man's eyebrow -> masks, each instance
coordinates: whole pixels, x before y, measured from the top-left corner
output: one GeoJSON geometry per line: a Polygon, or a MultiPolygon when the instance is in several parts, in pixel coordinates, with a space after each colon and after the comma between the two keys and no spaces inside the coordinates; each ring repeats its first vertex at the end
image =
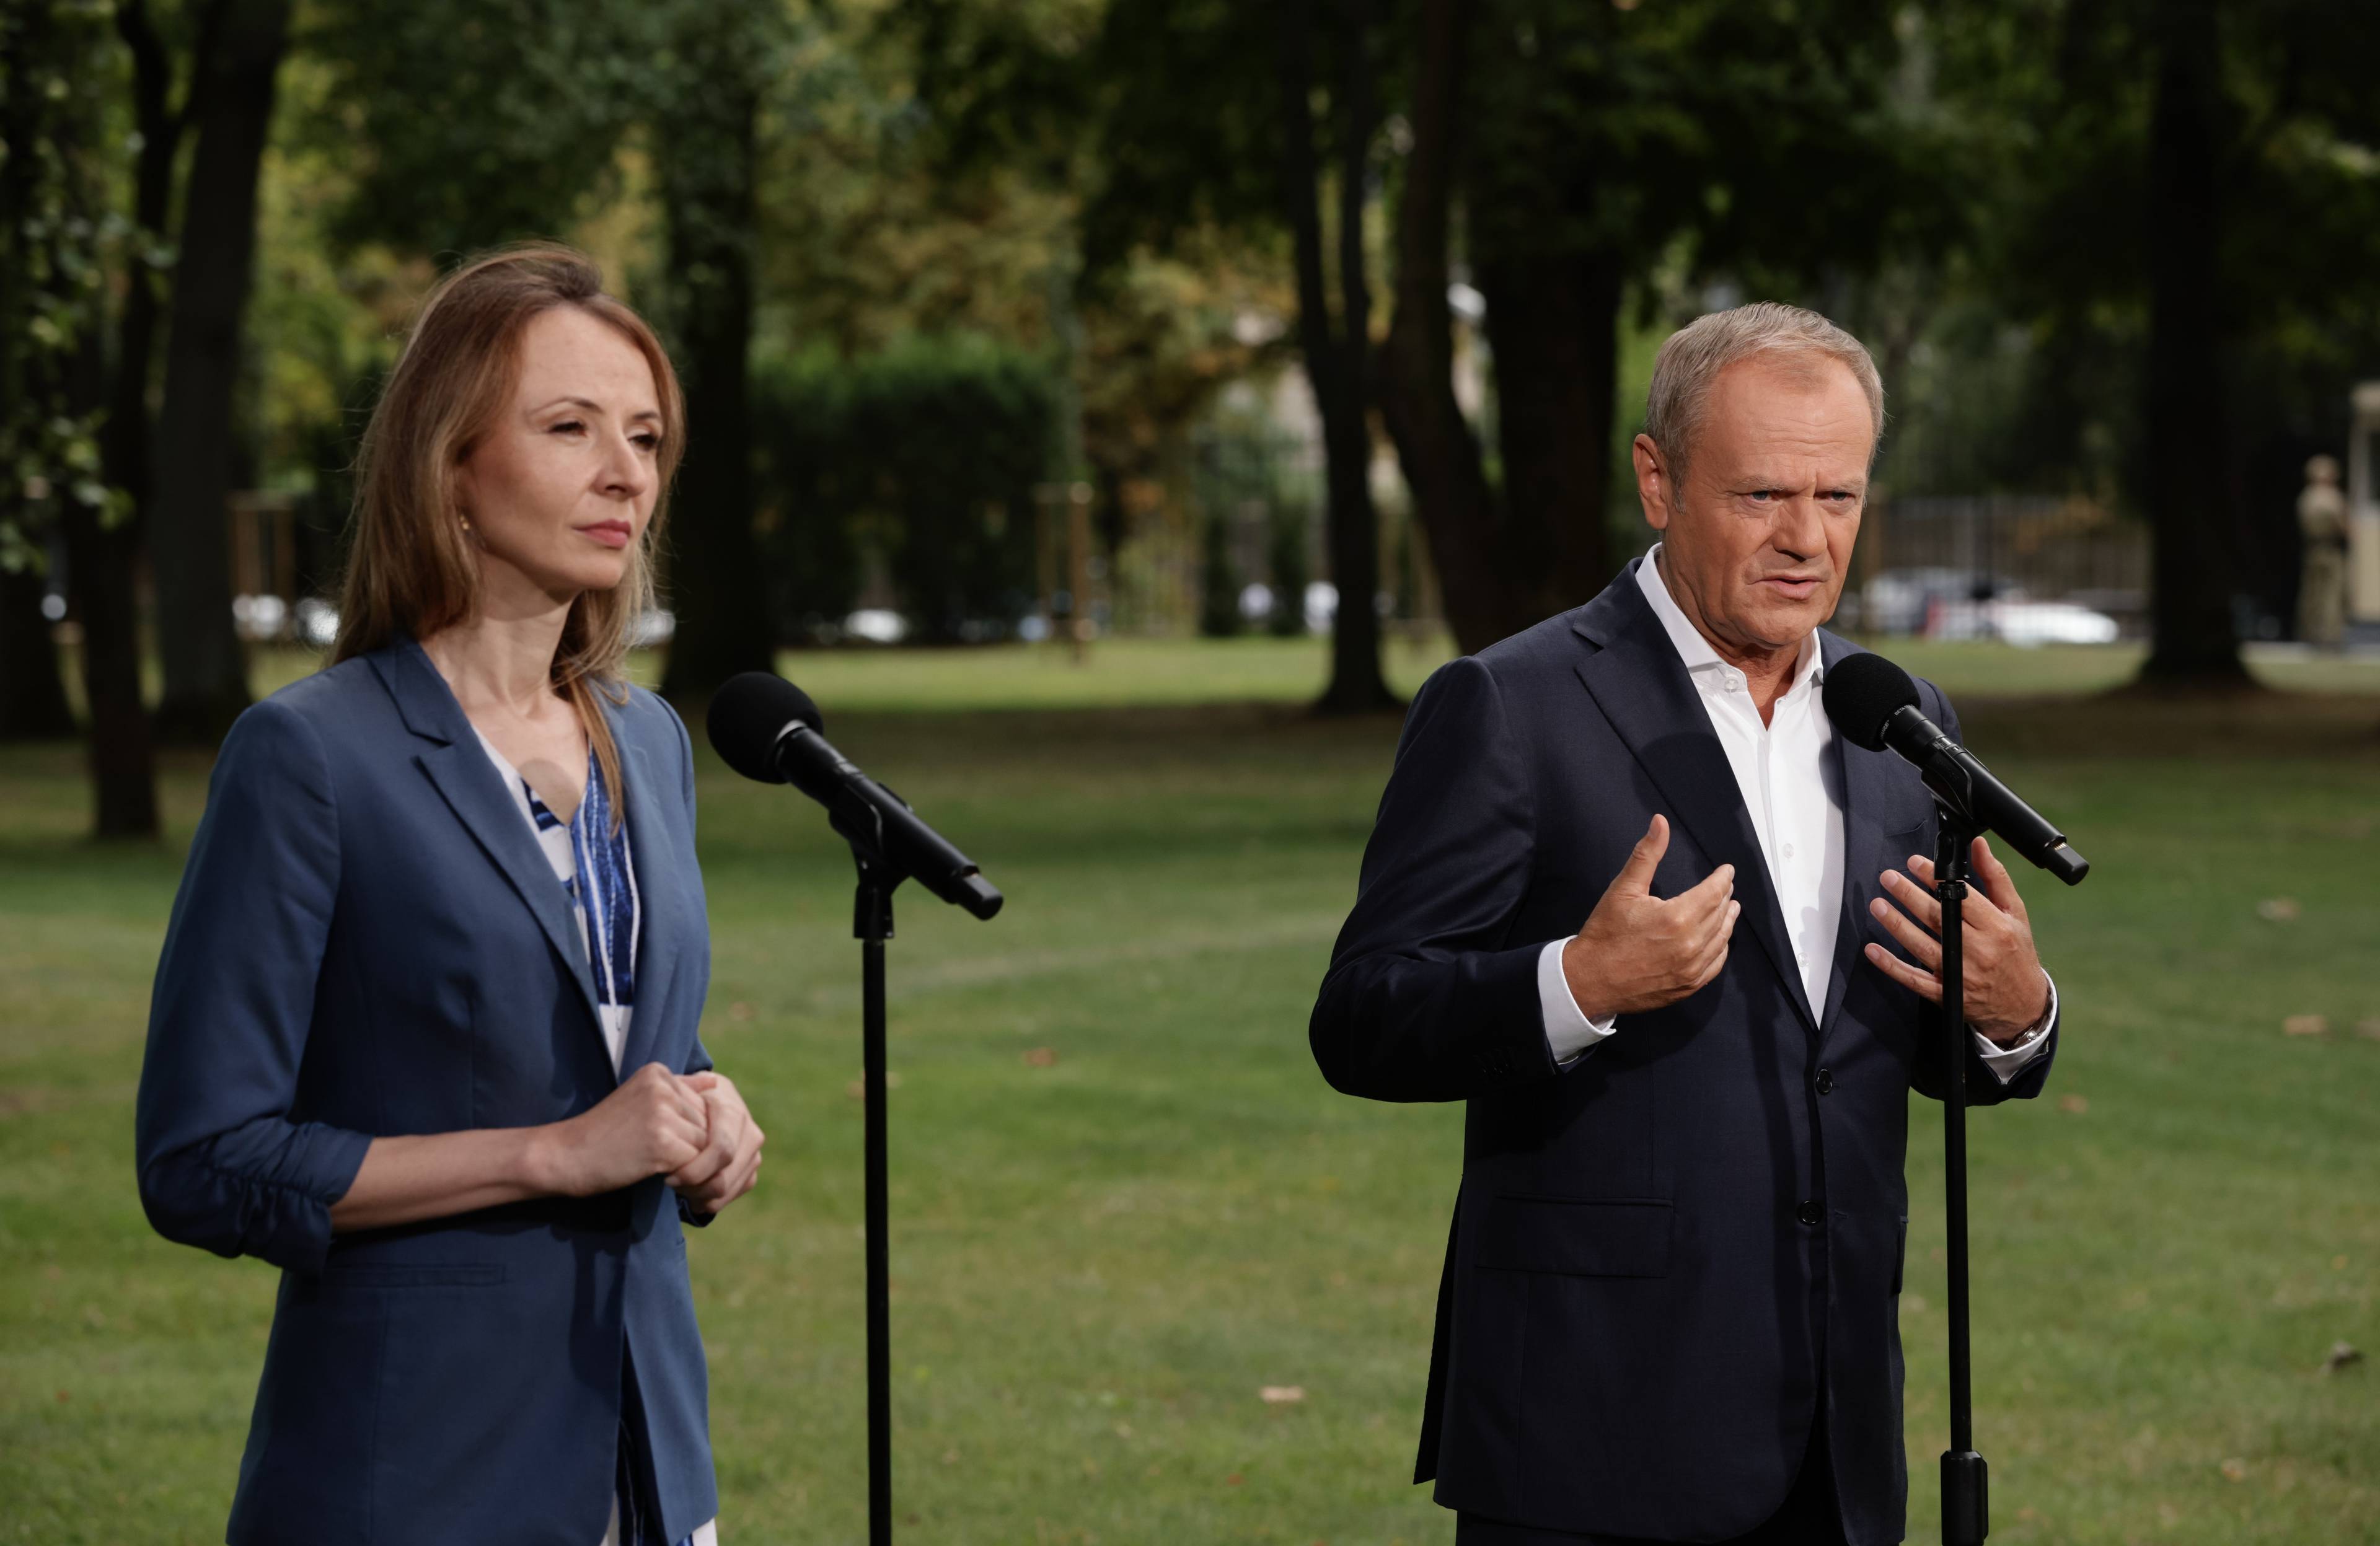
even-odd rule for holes
{"type": "MultiPolygon", "coordinates": [[[[576,396],[564,396],[551,401],[531,411],[540,413],[556,406],[568,405],[579,407],[593,412],[604,412],[602,405],[587,398],[576,396]]],[[[649,419],[658,421],[661,417],[657,409],[641,409],[629,416],[629,422],[635,422],[649,419]]]]}

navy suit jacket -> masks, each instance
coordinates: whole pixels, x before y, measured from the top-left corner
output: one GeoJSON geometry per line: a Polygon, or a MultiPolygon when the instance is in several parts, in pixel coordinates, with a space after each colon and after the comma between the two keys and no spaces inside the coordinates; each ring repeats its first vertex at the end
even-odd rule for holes
{"type": "MultiPolygon", "coordinates": [[[[680,1204],[659,1177],[596,1199],[541,1199],[405,1226],[333,1236],[328,1209],[349,1187],[371,1137],[548,1124],[587,1110],[616,1087],[581,931],[562,888],[458,704],[417,643],[403,639],[289,686],[243,713],[222,746],[158,969],[138,1105],[139,1188],[151,1222],[167,1238],[282,1267],[277,1306],[226,1538],[238,1546],[488,1542],[592,1546],[604,1533],[623,1422],[635,1435],[668,1539],[677,1540],[717,1512],[707,1431],[707,1376],[691,1299],[680,1204]]],[[[710,1068],[696,1031],[710,973],[705,904],[695,858],[691,745],[678,717],[654,695],[632,688],[627,704],[604,709],[620,751],[627,827],[642,907],[635,1004],[623,1067],[710,1068]]]]}
{"type": "MultiPolygon", "coordinates": [[[[1912,767],[1834,739],[1846,848],[1844,910],[1825,1004],[1808,1004],[1775,892],[1733,773],[1684,667],[1630,573],[1592,602],[1437,672],[1414,704],[1310,1030],[1317,1062],[1340,1091],[1390,1101],[1467,1100],[1463,1174],[1441,1287],[1417,1475],[1447,1506],[1541,1528],[1684,1541],[1720,1540],[1753,1529],[1779,1505],[1802,1461],[1823,1389],[1837,1487],[1853,1546],[1900,1540],[1905,1500],[1897,1312],[1907,1220],[1904,1161],[1908,1091],[1939,1096],[1947,1064],[1931,1009],[1863,960],[1879,872],[1934,844],[1934,806],[1912,767]],[[1730,863],[1742,911],[1720,975],[1680,1003],[1620,1019],[1616,1033],[1565,1069],[1551,1061],[1536,981],[1540,949],[1583,924],[1657,812],[1673,827],[1653,889],[1670,897],[1730,863]]],[[[2037,1094],[2046,1079],[2054,1046],[2004,1087],[1968,1046],[1966,1085],[1974,1105],[2037,1094]]],[[[1949,703],[1923,684],[1925,711],[1955,734],[1949,703]]],[[[1857,647],[1822,634],[1828,664],[1857,647]]]]}

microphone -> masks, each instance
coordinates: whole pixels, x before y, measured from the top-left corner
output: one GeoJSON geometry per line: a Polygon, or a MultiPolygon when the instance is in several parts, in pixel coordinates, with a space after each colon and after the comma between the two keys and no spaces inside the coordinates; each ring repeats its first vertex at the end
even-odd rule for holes
{"type": "Polygon", "coordinates": [[[754,671],[736,675],[719,689],[708,707],[707,730],[711,745],[733,770],[757,781],[791,784],[828,807],[834,829],[903,875],[914,877],[941,900],[964,908],[980,920],[998,913],[1005,899],[983,878],[978,866],[919,818],[904,800],[863,773],[822,737],[822,717],[808,693],[771,673],[754,671]]]}
{"type": "Polygon", "coordinates": [[[2087,876],[2090,864],[2069,845],[2063,834],[2000,782],[1970,751],[1922,715],[1916,685],[1908,672],[1878,654],[1862,653],[1847,656],[1825,673],[1822,703],[1833,725],[1853,743],[1870,751],[1892,750],[1918,768],[1925,783],[1942,802],[1967,815],[1983,828],[1997,833],[2022,856],[2071,887],[2087,876]]]}

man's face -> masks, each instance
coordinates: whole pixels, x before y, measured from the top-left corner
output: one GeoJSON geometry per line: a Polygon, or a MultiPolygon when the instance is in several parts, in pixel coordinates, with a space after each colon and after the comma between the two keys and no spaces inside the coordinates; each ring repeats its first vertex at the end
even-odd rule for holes
{"type": "Polygon", "coordinates": [[[1633,446],[1640,497],[1648,523],[1663,534],[1664,581],[1687,614],[1714,640],[1736,654],[1773,654],[1793,649],[1836,609],[1862,515],[1875,437],[1873,413],[1852,369],[1822,356],[1756,357],[1728,367],[1714,382],[1682,482],[1664,450],[1641,434],[1633,446]]]}

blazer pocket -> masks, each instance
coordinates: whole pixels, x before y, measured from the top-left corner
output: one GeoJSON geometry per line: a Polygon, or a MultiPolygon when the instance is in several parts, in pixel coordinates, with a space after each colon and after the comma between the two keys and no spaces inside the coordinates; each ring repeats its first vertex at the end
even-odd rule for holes
{"type": "Polygon", "coordinates": [[[1602,1200],[1506,1195],[1493,1199],[1482,1222],[1474,1264],[1482,1269],[1604,1277],[1647,1278],[1667,1276],[1670,1271],[1674,1219],[1674,1205],[1666,1200],[1602,1200]]]}
{"type": "Polygon", "coordinates": [[[324,1286],[370,1288],[468,1287],[497,1286],[505,1281],[505,1268],[497,1263],[333,1263],[320,1274],[324,1286]]]}

